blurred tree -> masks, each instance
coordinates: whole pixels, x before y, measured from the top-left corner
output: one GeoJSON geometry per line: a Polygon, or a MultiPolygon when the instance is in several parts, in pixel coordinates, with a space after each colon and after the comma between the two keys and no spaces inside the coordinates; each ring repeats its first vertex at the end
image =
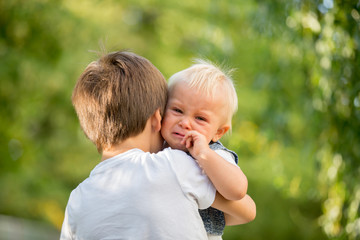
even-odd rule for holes
{"type": "Polygon", "coordinates": [[[82,134],[70,101],[72,89],[78,76],[88,63],[97,57],[96,53],[86,51],[99,49],[99,41],[103,41],[107,50],[130,49],[148,58],[168,77],[172,74],[189,66],[194,57],[203,57],[238,69],[234,74],[239,100],[239,111],[234,118],[232,135],[224,139],[224,143],[239,154],[241,167],[248,176],[250,194],[257,203],[258,213],[255,222],[243,226],[227,227],[224,239],[292,239],[359,238],[360,227],[359,212],[360,193],[359,178],[360,132],[359,53],[359,3],[348,1],[290,1],[278,0],[270,2],[259,0],[240,1],[186,0],[180,2],[157,0],[145,1],[129,0],[121,2],[112,0],[98,1],[83,0],[31,1],[18,0],[10,1],[0,0],[0,186],[0,213],[44,221],[60,228],[67,199],[72,189],[84,179],[98,162],[99,157],[94,147],[82,134]]]}
{"type": "MultiPolygon", "coordinates": [[[[323,203],[322,206],[323,212],[319,222],[328,236],[335,239],[342,239],[346,236],[350,239],[358,239],[360,235],[359,203],[360,199],[360,106],[359,102],[360,88],[360,62],[359,58],[360,44],[360,17],[359,12],[360,2],[323,0],[325,1],[292,1],[261,2],[263,14],[271,21],[267,22],[256,21],[259,32],[266,27],[268,35],[276,38],[279,34],[288,38],[288,42],[295,44],[295,50],[303,54],[301,64],[305,78],[303,89],[309,91],[302,95],[310,98],[302,99],[305,116],[310,120],[309,125],[313,137],[317,136],[316,143],[317,148],[315,157],[319,167],[318,191],[323,203]]],[[[271,125],[276,126],[276,122],[270,122],[271,125]]],[[[282,98],[285,94],[278,94],[282,98]]]]}
{"type": "Polygon", "coordinates": [[[69,12],[59,6],[59,1],[46,2],[40,1],[19,1],[0,1],[0,76],[1,82],[0,97],[1,111],[0,126],[0,152],[1,156],[0,167],[0,180],[2,188],[0,195],[0,213],[4,214],[35,218],[45,220],[59,228],[63,214],[63,206],[66,202],[67,197],[64,193],[77,184],[79,179],[74,180],[74,174],[68,176],[61,171],[60,164],[66,154],[65,148],[69,151],[74,151],[70,143],[76,139],[77,127],[71,106],[69,93],[66,89],[61,73],[56,71],[64,51],[63,40],[70,37],[60,23],[63,18],[65,23],[70,20],[77,20],[69,12]],[[70,187],[63,183],[70,183],[70,187]]]}

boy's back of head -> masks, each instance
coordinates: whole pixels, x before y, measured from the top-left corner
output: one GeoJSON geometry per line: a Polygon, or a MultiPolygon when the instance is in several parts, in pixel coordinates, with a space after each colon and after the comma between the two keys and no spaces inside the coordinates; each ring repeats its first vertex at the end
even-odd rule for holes
{"type": "Polygon", "coordinates": [[[96,61],[89,64],[78,80],[74,89],[72,97],[72,101],[80,122],[80,124],[85,134],[96,146],[99,152],[112,146],[130,137],[135,136],[143,131],[147,121],[154,112],[160,108],[161,115],[163,114],[167,99],[167,84],[165,79],[159,70],[149,60],[130,52],[122,52],[120,51],[107,54],[96,61]]]}
{"type": "Polygon", "coordinates": [[[188,84],[190,88],[195,89],[201,92],[207,96],[213,96],[215,92],[220,90],[221,88],[224,92],[224,101],[228,107],[227,111],[228,115],[226,117],[228,123],[231,124],[231,119],[233,115],[237,110],[238,102],[237,96],[233,81],[230,76],[231,70],[227,71],[224,70],[212,63],[208,61],[197,59],[194,64],[190,67],[186,69],[176,73],[170,77],[169,82],[169,93],[171,93],[175,88],[177,84],[186,83],[188,84]]]}

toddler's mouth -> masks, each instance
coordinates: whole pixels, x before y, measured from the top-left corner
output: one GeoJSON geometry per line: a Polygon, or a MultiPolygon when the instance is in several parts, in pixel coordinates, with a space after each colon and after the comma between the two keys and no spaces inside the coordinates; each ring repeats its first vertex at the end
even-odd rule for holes
{"type": "Polygon", "coordinates": [[[174,134],[183,138],[185,135],[177,132],[174,132],[174,134]]]}

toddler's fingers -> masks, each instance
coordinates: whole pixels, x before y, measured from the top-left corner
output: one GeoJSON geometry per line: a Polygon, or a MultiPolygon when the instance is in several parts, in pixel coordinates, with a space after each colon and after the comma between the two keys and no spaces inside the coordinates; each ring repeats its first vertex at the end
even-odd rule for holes
{"type": "Polygon", "coordinates": [[[192,130],[190,131],[189,131],[185,134],[184,138],[185,136],[185,138],[192,137],[196,136],[196,132],[192,130]]]}
{"type": "Polygon", "coordinates": [[[186,140],[186,148],[188,148],[192,147],[193,143],[192,137],[188,137],[186,140]]]}
{"type": "Polygon", "coordinates": [[[189,138],[189,137],[186,133],[181,141],[181,145],[182,144],[186,145],[187,141],[189,138]]]}

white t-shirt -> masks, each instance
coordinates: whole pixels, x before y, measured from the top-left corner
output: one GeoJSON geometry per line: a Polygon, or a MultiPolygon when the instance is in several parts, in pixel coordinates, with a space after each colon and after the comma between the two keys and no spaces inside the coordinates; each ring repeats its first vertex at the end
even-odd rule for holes
{"type": "Polygon", "coordinates": [[[164,239],[207,239],[207,235],[201,218],[197,210],[207,208],[214,202],[216,190],[213,185],[194,160],[184,152],[168,148],[156,154],[146,153],[139,149],[133,149],[101,162],[93,169],[88,178],[72,191],[66,209],[60,239],[132,239],[136,240],[143,239],[155,240],[164,239]]]}

